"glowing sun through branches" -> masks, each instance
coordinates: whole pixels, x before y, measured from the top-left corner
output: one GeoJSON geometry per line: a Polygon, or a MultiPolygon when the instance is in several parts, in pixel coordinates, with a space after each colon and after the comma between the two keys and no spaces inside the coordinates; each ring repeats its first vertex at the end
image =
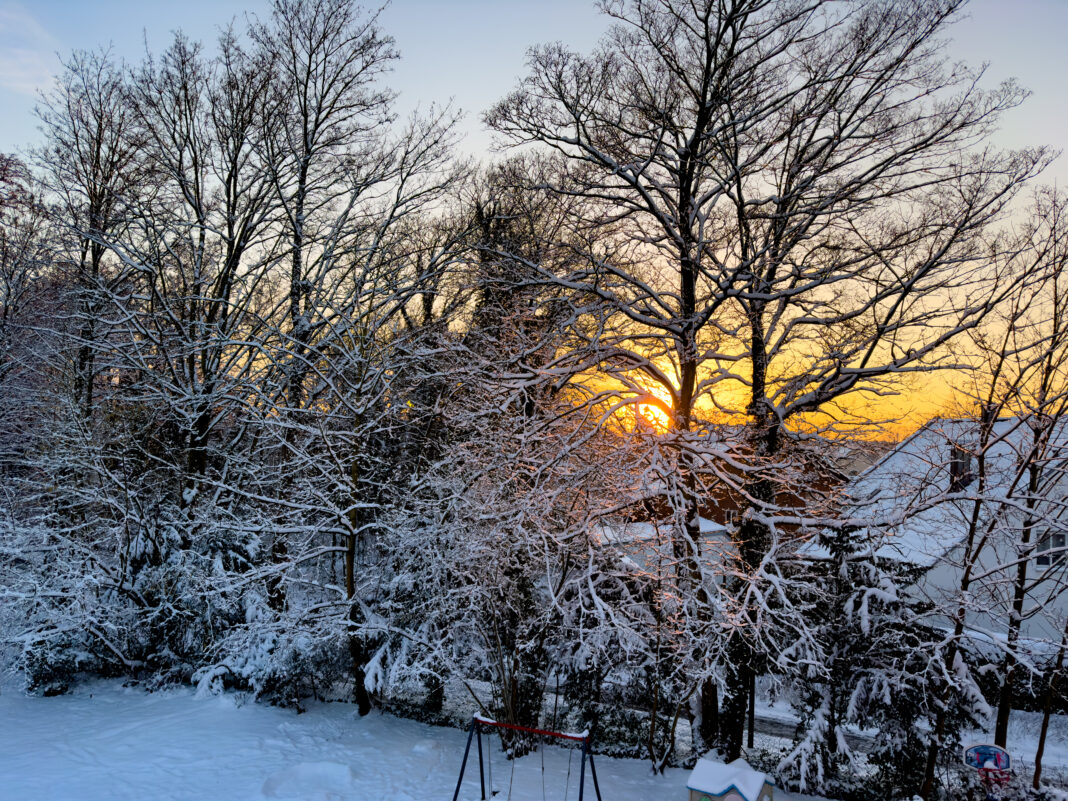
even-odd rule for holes
{"type": "Polygon", "coordinates": [[[637,400],[634,406],[636,423],[641,426],[650,428],[659,433],[667,432],[671,428],[673,415],[673,406],[670,394],[663,386],[655,385],[642,387],[642,394],[638,395],[637,400]]]}

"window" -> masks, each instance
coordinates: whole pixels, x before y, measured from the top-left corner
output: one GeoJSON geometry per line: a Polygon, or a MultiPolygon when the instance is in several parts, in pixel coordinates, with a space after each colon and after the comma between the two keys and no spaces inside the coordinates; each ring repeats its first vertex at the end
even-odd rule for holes
{"type": "Polygon", "coordinates": [[[1038,554],[1036,558],[1037,565],[1042,566],[1050,566],[1062,562],[1065,558],[1066,536],[1064,533],[1052,533],[1045,536],[1037,545],[1038,554]]]}
{"type": "Polygon", "coordinates": [[[950,481],[949,492],[953,493],[961,491],[974,480],[975,476],[972,467],[972,458],[969,452],[955,445],[952,448],[950,466],[950,481]]]}

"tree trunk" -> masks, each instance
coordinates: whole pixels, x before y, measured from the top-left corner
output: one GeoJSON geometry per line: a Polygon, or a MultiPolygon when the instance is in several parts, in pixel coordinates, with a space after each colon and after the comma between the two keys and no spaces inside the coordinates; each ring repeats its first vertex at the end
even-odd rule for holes
{"type": "Polygon", "coordinates": [[[718,688],[716,682],[712,679],[706,679],[701,686],[699,702],[700,716],[699,735],[702,745],[706,746],[716,743],[719,739],[719,733],[720,727],[719,714],[718,688]]]}
{"type": "Polygon", "coordinates": [[[1053,700],[1056,696],[1058,681],[1062,671],[1066,647],[1068,643],[1068,621],[1066,621],[1065,631],[1056,658],[1051,667],[1043,709],[1043,717],[1035,757],[1035,765],[1033,777],[1033,787],[1036,791],[1040,789],[1042,765],[1053,700]]]}
{"type": "Polygon", "coordinates": [[[366,673],[364,667],[368,659],[368,655],[362,639],[355,633],[360,622],[357,608],[354,603],[350,608],[348,618],[350,630],[348,640],[354,685],[353,692],[360,716],[366,716],[372,709],[373,705],[371,696],[366,687],[366,673]]]}
{"type": "Polygon", "coordinates": [[[362,638],[358,635],[359,615],[354,600],[356,592],[355,579],[355,562],[357,538],[363,526],[363,513],[358,505],[359,499],[358,489],[361,476],[358,461],[354,457],[350,469],[350,490],[351,494],[349,516],[350,531],[347,536],[343,558],[344,562],[344,577],[346,598],[350,604],[348,619],[349,623],[348,639],[352,673],[354,682],[354,695],[360,716],[368,714],[372,708],[372,699],[365,686],[366,673],[364,668],[368,657],[362,638]]]}
{"type": "MultiPolygon", "coordinates": [[[[749,311],[752,374],[751,399],[748,407],[750,439],[753,452],[752,472],[746,479],[745,495],[749,514],[744,513],[736,541],[742,570],[750,576],[762,560],[770,544],[770,529],[757,516],[775,503],[776,485],[764,472],[763,463],[777,454],[780,448],[780,423],[766,396],[766,382],[769,365],[769,358],[765,341],[764,304],[754,300],[749,311]]],[[[739,758],[741,754],[751,693],[757,673],[759,656],[744,635],[735,633],[728,649],[731,661],[726,690],[727,700],[723,717],[720,736],[728,760],[739,758]]],[[[745,613],[749,627],[756,626],[754,610],[746,608],[745,613]]],[[[744,580],[736,589],[740,593],[744,592],[744,580]]]]}
{"type": "Polygon", "coordinates": [[[1018,664],[1016,653],[1019,641],[1028,576],[1029,552],[1034,526],[1033,511],[1040,480],[1040,468],[1034,461],[1038,453],[1040,433],[1035,431],[1035,440],[1031,454],[1031,463],[1028,467],[1028,495],[1026,501],[1027,511],[1021,537],[1016,579],[1014,583],[1012,609],[1008,620],[1007,645],[1002,674],[1003,679],[998,706],[994,740],[996,745],[1006,747],[1009,721],[1012,708],[1014,687],[1018,664]]]}
{"type": "Polygon", "coordinates": [[[749,699],[748,712],[747,747],[750,749],[754,749],[755,723],[755,684],[756,676],[755,671],[750,671],[749,699]]]}
{"type": "MultiPolygon", "coordinates": [[[[973,502],[965,548],[964,568],[959,585],[959,598],[967,597],[971,582],[972,569],[985,543],[985,536],[977,541],[983,494],[985,490],[986,472],[985,449],[989,443],[989,429],[984,428],[983,436],[977,461],[978,485],[977,499],[973,502]]],[[[935,773],[947,726],[947,707],[950,702],[951,686],[948,682],[940,689],[934,730],[928,749],[920,795],[926,801],[934,801],[935,773]]],[[[967,609],[962,601],[955,612],[953,637],[948,649],[945,664],[952,667],[956,661],[958,650],[957,645],[963,633],[967,609]]]]}

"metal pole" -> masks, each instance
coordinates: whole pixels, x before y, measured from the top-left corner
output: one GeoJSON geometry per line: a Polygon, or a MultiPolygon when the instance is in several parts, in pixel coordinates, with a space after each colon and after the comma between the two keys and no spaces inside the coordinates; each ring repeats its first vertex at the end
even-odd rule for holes
{"type": "MultiPolygon", "coordinates": [[[[492,771],[492,740],[493,736],[491,732],[487,732],[486,749],[486,757],[490,798],[493,798],[495,794],[495,789],[492,771]]],[[[503,750],[503,740],[502,742],[502,752],[503,750]]]]}
{"type": "Polygon", "coordinates": [[[583,742],[580,773],[580,784],[578,801],[583,801],[585,768],[588,746],[588,740],[584,738],[583,742]]]}
{"type": "Polygon", "coordinates": [[[597,801],[601,801],[601,795],[599,789],[599,785],[595,767],[592,751],[589,755],[590,768],[596,795],[597,801]]]}
{"type": "Polygon", "coordinates": [[[453,801],[457,801],[466,767],[470,749],[475,730],[476,722],[472,719],[472,724],[469,730],[469,734],[462,762],[459,776],[454,794],[453,801]]]}
{"type": "Polygon", "coordinates": [[[486,796],[485,779],[483,767],[483,757],[481,731],[481,726],[477,719],[473,719],[473,724],[478,743],[480,780],[481,790],[481,797],[482,801],[486,801],[486,796]]]}

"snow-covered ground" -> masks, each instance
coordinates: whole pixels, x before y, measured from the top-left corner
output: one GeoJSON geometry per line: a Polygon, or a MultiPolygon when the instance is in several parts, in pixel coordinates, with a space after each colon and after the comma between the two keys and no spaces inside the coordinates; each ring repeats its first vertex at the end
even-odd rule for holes
{"type": "MultiPolygon", "coordinates": [[[[82,684],[69,695],[53,698],[30,697],[12,685],[0,691],[0,801],[144,801],[261,801],[266,798],[311,801],[451,801],[467,733],[379,714],[359,718],[352,704],[314,704],[304,713],[247,701],[240,694],[200,697],[189,687],[150,693],[109,680],[82,684]]],[[[497,801],[574,801],[578,798],[579,752],[552,746],[509,764],[496,749],[493,764],[497,801]]],[[[688,771],[676,769],[653,777],[645,761],[597,757],[597,769],[604,801],[685,801],[688,771]]],[[[1047,765],[1068,757],[1068,719],[1056,718],[1047,765]]],[[[460,799],[479,799],[477,760],[473,751],[460,799]]],[[[1034,723],[1025,712],[1013,717],[1024,730],[1034,723]]],[[[784,801],[801,798],[779,791],[775,798],[784,801]]],[[[587,774],[587,799],[594,799],[587,774]]]]}
{"type": "MultiPolygon", "coordinates": [[[[1013,768],[1021,783],[1029,786],[1034,770],[1034,761],[1041,725],[1042,713],[1019,710],[1013,710],[1008,731],[1007,748],[1013,760],[1013,768]]],[[[765,735],[757,737],[757,746],[771,751],[784,751],[790,748],[790,737],[797,724],[797,713],[783,700],[772,702],[758,696],[756,711],[759,732],[763,731],[765,735]]],[[[1043,758],[1043,776],[1046,787],[1068,789],[1068,715],[1052,715],[1043,758]]],[[[862,731],[851,727],[846,730],[852,745],[862,751],[868,748],[864,741],[879,735],[874,730],[862,731]]],[[[990,729],[968,731],[962,738],[965,744],[994,742],[992,720],[990,729]]]]}
{"type": "MultiPolygon", "coordinates": [[[[243,701],[240,695],[197,698],[192,689],[178,688],[152,693],[101,680],[81,686],[70,695],[52,698],[29,697],[15,687],[5,687],[0,697],[0,798],[4,801],[145,801],[239,801],[269,799],[298,799],[309,801],[448,801],[452,798],[467,733],[377,714],[360,719],[352,705],[338,703],[313,705],[304,713],[243,701]]],[[[542,754],[535,753],[516,761],[515,774],[497,750],[493,776],[501,801],[511,796],[514,801],[575,800],[578,796],[579,754],[563,748],[546,748],[543,793],[542,754]]],[[[663,776],[652,776],[646,762],[598,757],[596,763],[603,798],[608,801],[685,801],[687,770],[670,770],[663,776]]],[[[469,764],[461,799],[479,799],[477,761],[469,764]]],[[[587,776],[587,799],[594,799],[587,776]]]]}

